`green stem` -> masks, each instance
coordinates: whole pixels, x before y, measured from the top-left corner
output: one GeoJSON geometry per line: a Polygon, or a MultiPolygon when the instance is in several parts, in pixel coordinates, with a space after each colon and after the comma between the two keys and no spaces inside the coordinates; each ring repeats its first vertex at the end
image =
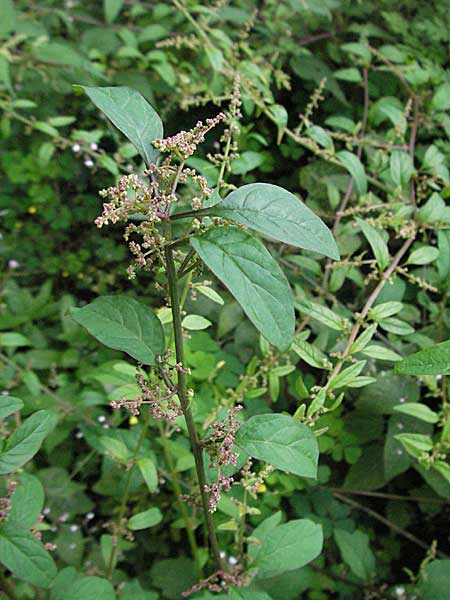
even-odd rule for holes
{"type": "Polygon", "coordinates": [[[162,441],[164,455],[168,466],[171,477],[172,485],[175,492],[187,533],[189,543],[193,557],[194,557],[197,577],[199,578],[203,577],[198,548],[191,521],[188,514],[185,503],[181,500],[182,492],[180,484],[171,453],[167,442],[167,438],[161,424],[159,423],[160,436],[162,441]]]}
{"type": "MultiPolygon", "coordinates": [[[[117,539],[119,538],[122,527],[122,523],[125,516],[126,511],[129,498],[129,493],[132,475],[132,471],[143,442],[146,436],[150,420],[150,413],[147,412],[144,423],[131,459],[128,465],[128,470],[124,490],[117,520],[117,539]]],[[[106,571],[106,578],[111,579],[115,559],[117,554],[118,546],[118,539],[117,540],[116,544],[113,546],[106,571]]]]}
{"type": "Polygon", "coordinates": [[[240,559],[243,555],[244,545],[244,535],[246,519],[248,494],[247,488],[244,488],[243,508],[243,512],[239,526],[238,545],[238,556],[240,559]]]}
{"type": "MultiPolygon", "coordinates": [[[[187,427],[192,449],[194,456],[202,506],[211,549],[219,570],[223,568],[219,547],[211,514],[209,510],[209,499],[206,490],[206,479],[202,451],[189,403],[186,388],[186,379],[184,371],[179,371],[177,389],[179,399],[187,427]]],[[[181,316],[181,310],[178,286],[178,279],[172,249],[166,245],[165,254],[169,291],[173,320],[173,327],[177,362],[184,365],[184,349],[181,316]]],[[[166,221],[164,226],[166,239],[170,240],[172,236],[171,223],[166,221]]]]}

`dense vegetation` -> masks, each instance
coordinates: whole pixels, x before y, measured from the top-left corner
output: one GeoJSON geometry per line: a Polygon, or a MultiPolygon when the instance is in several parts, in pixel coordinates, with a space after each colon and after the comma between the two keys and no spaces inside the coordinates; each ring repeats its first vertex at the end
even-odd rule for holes
{"type": "Polygon", "coordinates": [[[450,414],[450,206],[450,137],[449,8],[448,2],[320,0],[173,0],[168,2],[48,0],[0,0],[1,215],[0,270],[0,588],[9,599],[142,600],[221,597],[235,600],[346,599],[449,600],[450,414]]]}

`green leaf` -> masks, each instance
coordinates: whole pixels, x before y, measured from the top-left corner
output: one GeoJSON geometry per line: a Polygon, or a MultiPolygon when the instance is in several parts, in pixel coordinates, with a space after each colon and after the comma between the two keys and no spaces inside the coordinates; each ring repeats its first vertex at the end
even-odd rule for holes
{"type": "Polygon", "coordinates": [[[4,332],[0,334],[0,346],[11,347],[16,347],[27,346],[31,345],[30,341],[26,337],[19,333],[11,332],[4,332]]]}
{"type": "Polygon", "coordinates": [[[336,389],[347,386],[350,383],[360,374],[366,363],[364,359],[363,361],[359,361],[350,366],[346,368],[335,377],[329,381],[329,389],[331,390],[336,389]]]}
{"type": "Polygon", "coordinates": [[[38,451],[43,441],[56,425],[57,417],[54,412],[47,410],[40,410],[31,415],[8,439],[0,456],[0,474],[7,474],[19,468],[32,458],[38,451]]]}
{"type": "Polygon", "coordinates": [[[199,284],[194,284],[194,289],[198,291],[203,295],[212,301],[220,305],[224,305],[224,301],[220,295],[213,289],[211,287],[199,284]]]}
{"type": "Polygon", "coordinates": [[[20,477],[20,482],[11,497],[10,504],[10,509],[8,515],[8,522],[14,522],[20,524],[22,528],[30,529],[38,520],[42,511],[44,503],[44,490],[39,478],[24,472],[20,477]]]}
{"type": "Polygon", "coordinates": [[[123,296],[102,296],[82,308],[71,308],[70,312],[75,321],[87,329],[95,338],[108,347],[125,352],[141,363],[148,365],[156,365],[156,357],[164,353],[165,344],[162,326],[160,321],[149,308],[133,299],[123,296]]]}
{"type": "Polygon", "coordinates": [[[356,220],[360,226],[366,238],[370,245],[377,262],[381,270],[384,270],[389,264],[390,260],[388,246],[377,230],[368,223],[360,218],[356,218],[356,220]]]}
{"type": "Polygon", "coordinates": [[[406,151],[394,150],[391,155],[390,160],[390,171],[391,177],[394,183],[399,186],[403,186],[407,184],[414,172],[414,165],[411,157],[406,151]]]}
{"type": "Polygon", "coordinates": [[[76,581],[70,585],[63,596],[64,600],[115,600],[116,596],[112,584],[105,579],[99,577],[93,576],[82,577],[78,576],[76,581]]]}
{"type": "Polygon", "coordinates": [[[224,284],[234,296],[254,325],[266,339],[282,351],[287,350],[292,342],[295,321],[292,297],[289,285],[284,275],[269,253],[261,243],[246,232],[234,226],[227,226],[210,230],[198,236],[191,238],[191,244],[203,261],[224,284]]]}
{"type": "Polygon", "coordinates": [[[56,566],[51,556],[45,549],[41,542],[30,532],[16,523],[2,523],[0,526],[0,562],[18,578],[39,587],[48,588],[57,573],[56,566]]]}
{"type": "Polygon", "coordinates": [[[155,140],[163,136],[163,124],[158,114],[138,91],[125,87],[98,87],[76,86],[74,88],[84,90],[92,101],[133,144],[137,149],[148,166],[156,160],[158,152],[151,143],[155,140]]]}
{"type": "Polygon", "coordinates": [[[124,0],[104,0],[103,4],[104,6],[104,10],[105,18],[108,23],[112,23],[120,12],[124,4],[124,0]]]}
{"type": "Polygon", "coordinates": [[[365,581],[369,581],[375,574],[375,557],[370,548],[369,541],[369,537],[361,531],[357,530],[352,533],[341,529],[334,529],[334,537],[342,556],[342,558],[356,576],[365,581]]]}
{"type": "Polygon", "coordinates": [[[356,155],[344,150],[337,153],[336,156],[345,169],[348,171],[354,180],[357,188],[360,194],[363,195],[367,193],[367,178],[365,172],[364,167],[359,159],[356,155]]]}
{"type": "Polygon", "coordinates": [[[208,214],[228,218],[262,233],[270,237],[288,244],[314,251],[337,260],[339,259],[339,252],[331,232],[321,219],[314,214],[304,203],[291,193],[279,186],[263,183],[254,183],[242,187],[232,192],[220,202],[208,210],[208,214]]]}
{"type": "Polygon", "coordinates": [[[318,448],[316,439],[310,428],[298,422],[288,415],[276,414],[255,415],[241,425],[236,435],[235,443],[236,447],[253,457],[268,463],[279,469],[304,477],[315,478],[317,474],[318,448]]]}
{"type": "Polygon", "coordinates": [[[129,460],[130,456],[130,452],[128,448],[124,442],[118,439],[106,436],[101,436],[99,440],[100,443],[107,453],[109,454],[115,459],[121,462],[125,463],[129,460]]]}
{"type": "Polygon", "coordinates": [[[406,264],[421,265],[425,265],[430,263],[434,261],[438,258],[440,253],[438,248],[431,246],[423,246],[411,252],[409,256],[406,264]]]}
{"type": "Polygon", "coordinates": [[[400,404],[394,407],[394,410],[397,412],[409,415],[428,423],[435,423],[439,421],[438,415],[427,406],[423,404],[411,402],[407,402],[409,403],[400,404]]]}
{"type": "Polygon", "coordinates": [[[183,318],[182,325],[185,329],[192,330],[204,330],[212,325],[211,321],[200,315],[189,315],[183,318]]]}
{"type": "Polygon", "coordinates": [[[306,341],[299,339],[295,339],[292,345],[292,350],[302,359],[308,364],[313,367],[323,369],[328,360],[327,356],[320,350],[315,346],[306,341]]]}
{"type": "Polygon", "coordinates": [[[0,396],[0,419],[4,419],[10,415],[22,409],[23,407],[23,401],[18,398],[10,396],[0,396]]]}
{"type": "Polygon", "coordinates": [[[162,515],[158,507],[154,507],[145,511],[132,516],[129,520],[127,525],[129,529],[134,530],[139,530],[148,528],[156,525],[162,521],[162,515]]]}
{"type": "Polygon", "coordinates": [[[450,83],[445,83],[438,87],[434,94],[431,102],[434,109],[441,111],[446,111],[450,109],[450,83]]]}
{"type": "Polygon", "coordinates": [[[426,453],[432,450],[433,446],[432,439],[428,436],[423,434],[407,433],[402,434],[397,434],[394,438],[400,441],[409,454],[416,458],[420,458],[424,452],[426,453]]]}
{"type": "Polygon", "coordinates": [[[307,300],[302,300],[300,301],[295,301],[295,307],[303,313],[308,315],[322,323],[328,327],[337,331],[343,331],[343,319],[328,308],[317,303],[313,303],[307,300]]]}
{"type": "Polygon", "coordinates": [[[380,321],[397,313],[403,308],[403,303],[396,301],[391,301],[379,304],[369,310],[369,317],[375,321],[380,321]]]}
{"type": "Polygon", "coordinates": [[[316,558],[321,553],[323,542],[322,526],[308,519],[297,519],[271,529],[264,537],[262,543],[252,566],[258,569],[257,579],[272,577],[288,571],[300,568],[316,558]]]}
{"type": "Polygon", "coordinates": [[[426,565],[421,573],[418,588],[421,600],[448,600],[450,585],[450,559],[444,560],[433,560],[426,565]]]}
{"type": "Polygon", "coordinates": [[[154,493],[158,486],[158,476],[156,468],[154,462],[150,458],[144,457],[139,459],[138,459],[137,463],[142,476],[150,492],[154,493]]]}
{"type": "Polygon", "coordinates": [[[397,335],[409,335],[415,332],[414,328],[407,323],[399,319],[390,317],[391,318],[381,319],[380,324],[381,328],[397,335]]]}
{"type": "Polygon", "coordinates": [[[362,352],[363,354],[370,357],[375,359],[389,361],[393,362],[402,360],[401,356],[392,350],[381,345],[377,344],[369,344],[362,352]]]}
{"type": "Polygon", "coordinates": [[[16,12],[13,0],[2,0],[1,5],[0,33],[0,39],[4,38],[14,30],[16,25],[16,12]]]}
{"type": "Polygon", "coordinates": [[[400,362],[395,367],[395,371],[400,374],[421,376],[422,375],[446,375],[450,374],[450,340],[449,340],[417,352],[409,356],[400,362]]]}
{"type": "Polygon", "coordinates": [[[308,128],[305,132],[305,134],[312,138],[316,142],[323,147],[332,151],[334,147],[333,141],[329,134],[320,126],[315,125],[308,128]]]}

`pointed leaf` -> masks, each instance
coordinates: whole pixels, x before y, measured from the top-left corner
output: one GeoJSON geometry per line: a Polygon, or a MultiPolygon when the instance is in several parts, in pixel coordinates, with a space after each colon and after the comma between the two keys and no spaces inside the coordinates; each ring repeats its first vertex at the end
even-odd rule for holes
{"type": "Polygon", "coordinates": [[[417,352],[409,356],[405,359],[398,363],[395,367],[395,372],[405,375],[443,375],[450,374],[450,340],[449,340],[417,352]]]}
{"type": "Polygon", "coordinates": [[[240,450],[253,457],[266,462],[279,469],[304,477],[315,478],[317,474],[318,448],[317,441],[311,429],[289,416],[280,414],[265,414],[253,416],[240,426],[236,435],[235,446],[240,450]]]}
{"type": "Polygon", "coordinates": [[[163,124],[158,114],[139,92],[130,88],[121,86],[113,87],[99,87],[75,86],[75,89],[83,89],[91,100],[134,145],[148,166],[154,162],[158,156],[158,152],[151,143],[155,140],[163,136],[163,124]]]}
{"type": "Polygon", "coordinates": [[[70,312],[75,321],[87,329],[95,338],[108,347],[125,352],[140,362],[147,365],[156,365],[156,356],[164,354],[164,335],[161,322],[149,308],[133,299],[123,296],[104,296],[98,298],[91,303],[82,308],[71,308],[70,312]]]}
{"type": "Polygon", "coordinates": [[[331,232],[321,219],[293,194],[278,186],[264,183],[254,183],[242,187],[232,192],[223,200],[210,209],[210,214],[226,217],[262,233],[270,237],[288,244],[317,252],[338,260],[339,252],[331,232]]]}
{"type": "Polygon", "coordinates": [[[367,179],[364,167],[359,159],[356,155],[344,150],[337,153],[336,156],[339,160],[343,166],[350,174],[353,178],[356,184],[356,186],[360,194],[367,194],[367,179]]]}
{"type": "Polygon", "coordinates": [[[292,342],[295,324],[293,303],[290,287],[283,273],[264,246],[248,233],[234,226],[227,226],[210,230],[203,234],[191,239],[191,244],[203,261],[224,284],[235,297],[251,321],[264,337],[282,351],[287,350],[292,342]]]}

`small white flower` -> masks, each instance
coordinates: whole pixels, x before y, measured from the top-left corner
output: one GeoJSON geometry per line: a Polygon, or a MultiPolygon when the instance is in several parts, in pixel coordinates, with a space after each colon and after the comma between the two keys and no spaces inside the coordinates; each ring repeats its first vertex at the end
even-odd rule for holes
{"type": "Polygon", "coordinates": [[[84,160],[84,165],[89,168],[92,168],[94,166],[94,162],[89,158],[88,158],[84,160]]]}
{"type": "Polygon", "coordinates": [[[90,145],[90,149],[94,151],[98,150],[98,145],[95,143],[91,143],[90,145]]]}
{"type": "Polygon", "coordinates": [[[100,423],[104,423],[106,419],[106,416],[105,415],[101,415],[97,417],[97,421],[100,423]]]}
{"type": "Polygon", "coordinates": [[[69,514],[66,512],[60,515],[62,516],[59,517],[59,521],[63,523],[67,521],[69,514]]]}
{"type": "Polygon", "coordinates": [[[76,439],[82,439],[84,437],[84,433],[80,431],[77,431],[75,435],[76,439]]]}
{"type": "Polygon", "coordinates": [[[13,270],[18,268],[20,265],[20,264],[17,260],[13,259],[10,259],[8,262],[8,267],[13,270]]]}
{"type": "Polygon", "coordinates": [[[237,564],[238,562],[237,558],[233,556],[230,556],[228,559],[228,563],[233,566],[237,564]]]}
{"type": "Polygon", "coordinates": [[[72,532],[76,532],[78,529],[78,525],[74,524],[73,523],[70,527],[70,531],[72,532]]]}
{"type": "Polygon", "coordinates": [[[436,377],[436,381],[441,381],[443,377],[442,374],[438,374],[436,377]]]}
{"type": "Polygon", "coordinates": [[[403,455],[403,450],[399,449],[397,449],[396,452],[396,454],[400,456],[403,455]]]}
{"type": "Polygon", "coordinates": [[[48,515],[50,513],[50,509],[51,508],[47,507],[45,508],[44,508],[42,512],[43,512],[44,515],[48,515]]]}
{"type": "Polygon", "coordinates": [[[103,425],[104,430],[105,429],[109,429],[110,427],[110,425],[106,423],[103,425]]]}
{"type": "Polygon", "coordinates": [[[401,430],[405,427],[404,426],[403,423],[398,423],[397,426],[398,429],[401,430]]]}
{"type": "Polygon", "coordinates": [[[69,550],[70,549],[72,550],[76,548],[76,544],[75,543],[71,543],[69,546],[69,550]]]}
{"type": "Polygon", "coordinates": [[[74,153],[78,153],[81,149],[81,148],[80,144],[76,143],[72,146],[72,150],[74,153]]]}
{"type": "Polygon", "coordinates": [[[404,403],[405,402],[405,398],[403,397],[402,396],[399,400],[400,403],[404,403]]]}
{"type": "Polygon", "coordinates": [[[401,586],[399,586],[395,588],[395,594],[399,597],[403,596],[405,593],[405,588],[401,586]]]}
{"type": "Polygon", "coordinates": [[[86,515],[86,519],[88,520],[92,520],[94,518],[95,514],[92,512],[88,512],[86,515]]]}
{"type": "Polygon", "coordinates": [[[222,551],[219,553],[220,557],[220,558],[224,559],[226,557],[226,553],[223,551],[222,551]]]}

